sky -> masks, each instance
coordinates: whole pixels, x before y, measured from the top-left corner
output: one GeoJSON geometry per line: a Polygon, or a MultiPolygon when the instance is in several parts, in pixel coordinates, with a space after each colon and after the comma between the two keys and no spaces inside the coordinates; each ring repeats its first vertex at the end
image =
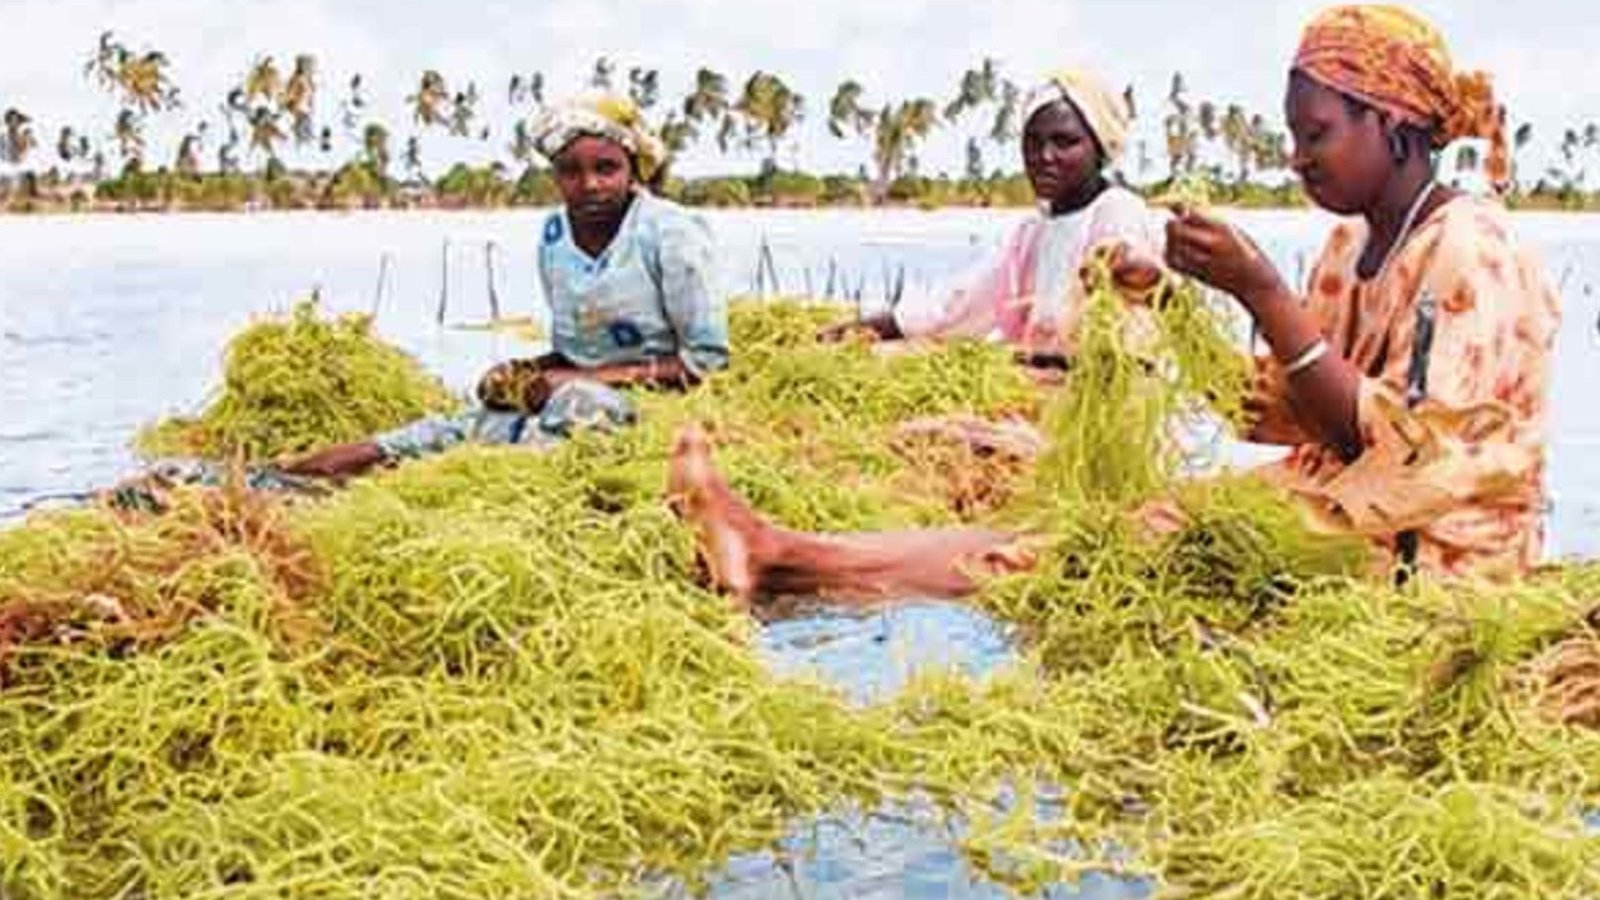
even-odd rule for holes
{"type": "MultiPolygon", "coordinates": [[[[1324,4],[1318,0],[1009,0],[987,3],[944,0],[812,0],[804,4],[767,0],[450,0],[0,0],[0,25],[7,38],[0,60],[0,106],[28,111],[46,149],[62,124],[108,138],[117,106],[82,75],[101,31],[110,30],[131,49],[159,48],[168,54],[186,106],[151,126],[154,159],[168,162],[178,134],[205,118],[217,129],[219,103],[256,56],[271,53],[287,71],[296,52],[317,56],[322,90],[318,111],[330,116],[351,73],[362,73],[376,114],[392,123],[398,144],[413,129],[403,103],[424,68],[442,71],[453,88],[473,79],[485,97],[483,113],[495,122],[494,150],[509,140],[504,91],[512,73],[542,72],[552,96],[583,88],[597,56],[613,58],[620,74],[635,64],[660,70],[665,97],[680,98],[701,65],[727,73],[736,84],[758,68],[778,73],[807,98],[808,119],[780,159],[814,170],[853,171],[870,153],[866,143],[834,141],[824,128],[827,102],[838,81],[851,77],[865,85],[869,103],[919,96],[948,100],[962,71],[989,55],[1024,86],[1063,64],[1090,67],[1114,84],[1131,83],[1147,112],[1160,103],[1174,69],[1183,71],[1195,97],[1241,103],[1279,123],[1285,67],[1304,21],[1324,4]]],[[[1459,65],[1492,71],[1514,122],[1533,122],[1541,167],[1565,126],[1600,121],[1600,4],[1589,0],[1423,0],[1414,4],[1444,29],[1459,65]]],[[[924,172],[962,171],[965,141],[977,122],[944,130],[919,152],[924,172]]],[[[680,173],[751,170],[759,154],[723,158],[701,147],[679,160],[680,173]]],[[[481,158],[487,149],[436,135],[424,142],[424,159],[481,158]]],[[[1157,117],[1144,115],[1141,130],[1154,157],[1161,158],[1157,117]]],[[[987,151],[989,166],[1017,167],[1015,145],[987,151]]],[[[1600,148],[1588,157],[1600,184],[1600,148]]]]}

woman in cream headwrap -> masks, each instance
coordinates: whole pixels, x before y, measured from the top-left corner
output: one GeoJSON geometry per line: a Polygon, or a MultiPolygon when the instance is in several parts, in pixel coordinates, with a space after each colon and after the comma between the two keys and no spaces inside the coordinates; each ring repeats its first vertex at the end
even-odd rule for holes
{"type": "MultiPolygon", "coordinates": [[[[1542,456],[1548,361],[1557,319],[1557,299],[1537,262],[1512,238],[1499,208],[1440,187],[1433,180],[1432,153],[1450,139],[1481,134],[1496,144],[1495,172],[1504,177],[1503,139],[1486,77],[1454,73],[1438,33],[1422,19],[1394,7],[1338,7],[1317,17],[1308,28],[1290,76],[1287,111],[1295,142],[1294,166],[1317,205],[1352,218],[1336,227],[1312,275],[1308,298],[1297,297],[1256,247],[1236,229],[1199,211],[1183,210],[1167,228],[1167,264],[1232,294],[1248,309],[1273,352],[1263,363],[1256,439],[1291,444],[1288,460],[1265,475],[1301,498],[1325,524],[1371,537],[1376,571],[1499,576],[1525,571],[1539,558],[1542,456]]],[[[713,581],[744,603],[786,593],[858,602],[969,595],[986,576],[1026,568],[1034,562],[1017,535],[974,528],[849,535],[819,535],[786,530],[762,517],[715,472],[706,435],[690,428],[680,434],[669,487],[678,510],[693,525],[713,581]]]]}
{"type": "Polygon", "coordinates": [[[994,337],[1012,344],[1033,360],[1060,358],[1064,328],[1082,292],[1077,273],[1089,250],[1104,242],[1124,242],[1151,253],[1159,253],[1162,237],[1159,223],[1136,194],[1111,184],[1104,172],[1122,155],[1131,115],[1124,97],[1084,71],[1066,70],[1053,75],[1026,96],[1022,147],[1025,167],[1042,212],[1024,221],[1008,237],[1000,252],[957,288],[943,293],[909,297],[890,312],[861,323],[845,323],[827,330],[824,336],[837,337],[863,325],[883,338],[994,337]]]}

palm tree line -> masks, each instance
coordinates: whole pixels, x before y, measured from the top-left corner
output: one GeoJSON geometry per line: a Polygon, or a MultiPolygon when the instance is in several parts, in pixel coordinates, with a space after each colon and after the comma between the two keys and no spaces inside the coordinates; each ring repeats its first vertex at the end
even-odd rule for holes
{"type": "MultiPolygon", "coordinates": [[[[444,177],[488,203],[517,199],[549,200],[528,123],[546,101],[546,78],[538,72],[512,74],[503,87],[509,122],[490,121],[477,82],[453,82],[438,70],[421,71],[405,98],[407,136],[397,145],[395,125],[376,118],[367,85],[358,73],[334,89],[322,82],[317,57],[303,53],[283,63],[266,54],[252,59],[212,112],[183,131],[166,156],[145,139],[153,123],[190,112],[174,81],[171,60],[158,49],[133,50],[108,31],[98,39],[83,67],[84,78],[115,99],[117,111],[109,134],[70,125],[60,126],[51,145],[42,145],[34,116],[11,106],[1,116],[0,156],[35,190],[41,171],[50,183],[85,181],[102,186],[154,174],[191,180],[231,179],[241,199],[253,191],[247,168],[258,182],[286,181],[285,150],[318,159],[329,190],[380,199],[402,185],[427,190],[422,136],[438,132],[477,145],[476,155],[493,159],[486,166],[453,165],[444,177]],[[340,159],[340,136],[356,153],[340,159]]],[[[999,182],[1015,171],[1023,91],[992,57],[958,75],[948,98],[882,96],[854,77],[838,83],[820,117],[832,139],[852,145],[863,160],[845,192],[862,201],[880,203],[906,197],[907,186],[928,185],[918,153],[937,132],[953,132],[965,143],[965,164],[958,183],[966,188],[999,182]]],[[[759,153],[766,185],[782,182],[781,155],[808,122],[812,104],[778,73],[757,70],[737,86],[728,74],[702,66],[679,98],[665,96],[659,70],[643,67],[622,69],[604,56],[591,67],[588,86],[627,93],[657,126],[674,156],[699,145],[719,153],[759,153]]],[[[1198,174],[1241,190],[1265,174],[1281,186],[1288,161],[1287,136],[1256,111],[1195,96],[1182,73],[1174,73],[1165,94],[1147,110],[1130,85],[1123,96],[1135,118],[1153,117],[1161,142],[1136,141],[1121,173],[1140,182],[1198,174]]],[[[1554,163],[1534,180],[1540,190],[1584,197],[1590,163],[1600,156],[1600,123],[1565,130],[1554,163]]],[[[1522,124],[1513,133],[1518,157],[1534,139],[1532,125],[1522,124]]],[[[821,182],[790,164],[791,183],[821,182]]],[[[278,193],[292,196],[294,187],[278,185],[278,193]]]]}

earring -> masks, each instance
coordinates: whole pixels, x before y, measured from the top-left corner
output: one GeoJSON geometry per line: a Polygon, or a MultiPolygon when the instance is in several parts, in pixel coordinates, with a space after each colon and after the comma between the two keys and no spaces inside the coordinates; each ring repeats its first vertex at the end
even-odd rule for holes
{"type": "Polygon", "coordinates": [[[1405,163],[1409,156],[1409,148],[1403,136],[1397,131],[1391,131],[1388,136],[1390,153],[1394,163],[1405,163]]]}

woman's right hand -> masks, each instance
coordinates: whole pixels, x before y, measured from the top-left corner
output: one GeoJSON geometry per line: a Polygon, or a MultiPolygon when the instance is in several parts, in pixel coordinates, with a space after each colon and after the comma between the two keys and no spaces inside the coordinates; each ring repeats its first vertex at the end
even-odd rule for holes
{"type": "Polygon", "coordinates": [[[1179,209],[1167,225],[1166,262],[1172,269],[1235,297],[1253,313],[1263,298],[1272,297],[1286,292],[1281,276],[1259,247],[1241,231],[1223,220],[1195,210],[1179,209]]]}
{"type": "Polygon", "coordinates": [[[865,318],[835,323],[824,327],[817,332],[818,341],[826,343],[835,343],[852,339],[879,340],[896,340],[904,337],[892,313],[882,313],[865,318]]]}
{"type": "Polygon", "coordinates": [[[1127,241],[1119,240],[1100,244],[1091,250],[1089,260],[1080,269],[1079,275],[1086,288],[1090,287],[1102,265],[1108,270],[1112,285],[1128,302],[1149,305],[1166,277],[1166,270],[1160,259],[1135,247],[1127,241]]]}
{"type": "Polygon", "coordinates": [[[553,389],[545,375],[545,367],[539,359],[514,359],[494,365],[484,374],[477,385],[476,394],[481,404],[489,410],[516,412],[534,412],[541,408],[553,389]]]}
{"type": "Polygon", "coordinates": [[[822,343],[839,343],[858,335],[873,335],[873,329],[861,322],[852,320],[833,323],[819,329],[816,336],[818,341],[822,343]]]}

